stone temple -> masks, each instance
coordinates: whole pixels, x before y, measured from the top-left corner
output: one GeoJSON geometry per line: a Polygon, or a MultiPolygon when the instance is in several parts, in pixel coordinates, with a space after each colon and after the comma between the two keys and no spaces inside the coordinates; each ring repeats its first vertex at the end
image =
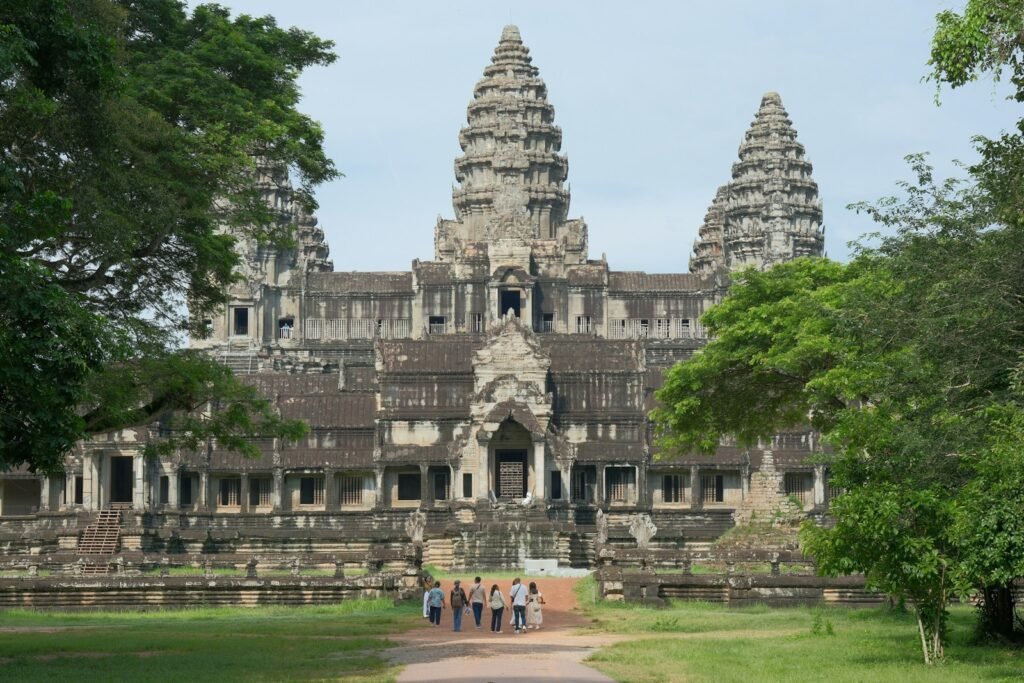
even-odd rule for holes
{"type": "Polygon", "coordinates": [[[811,432],[786,433],[752,450],[724,442],[715,455],[660,459],[647,417],[666,370],[707,343],[699,316],[725,295],[730,270],[823,254],[822,210],[811,166],[778,94],[766,93],[742,142],[730,179],[716,191],[694,246],[689,273],[665,274],[613,270],[608,261],[589,257],[587,224],[569,217],[568,164],[546,87],[515,26],[507,26],[475,89],[459,139],[463,154],[455,160],[454,218],[437,220],[434,255],[402,272],[335,272],[321,228],[293,206],[287,176],[267,170],[259,180],[266,199],[299,229],[294,249],[274,250],[241,241],[244,279],[232,288],[230,306],[209,324],[210,338],[193,341],[261,390],[282,416],[307,420],[311,431],[301,442],[260,441],[261,456],[250,460],[216,446],[155,461],[142,457],[142,446],[159,428],[127,430],[82,443],[69,457],[63,479],[13,472],[0,478],[0,526],[9,552],[72,551],[86,541],[82,529],[104,509],[120,509],[119,551],[367,553],[412,541],[422,546],[423,560],[444,566],[514,567],[531,558],[557,559],[563,565],[592,566],[595,540],[680,549],[706,543],[759,510],[799,507],[808,515],[823,511],[829,498],[826,472],[807,458],[821,449],[811,432]]]}

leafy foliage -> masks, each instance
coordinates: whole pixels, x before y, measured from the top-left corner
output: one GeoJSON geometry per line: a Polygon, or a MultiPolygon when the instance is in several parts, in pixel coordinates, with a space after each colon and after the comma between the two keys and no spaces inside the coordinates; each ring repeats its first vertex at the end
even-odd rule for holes
{"type": "Polygon", "coordinates": [[[175,351],[185,330],[200,335],[199,320],[222,305],[237,264],[231,233],[281,245],[289,245],[293,227],[262,200],[254,179],[257,165],[289,169],[299,182],[295,199],[312,209],[312,187],[338,174],[322,150],[323,134],[318,124],[296,110],[299,94],[296,80],[303,69],[332,62],[331,44],[301,30],[279,28],[272,18],[232,17],[219,5],[198,6],[190,15],[179,0],[11,0],[0,11],[0,287],[19,296],[0,299],[0,326],[11,339],[8,367],[0,375],[0,467],[25,464],[48,471],[58,469],[67,447],[93,430],[145,424],[168,410],[194,410],[199,398],[223,398],[227,417],[182,423],[187,440],[215,437],[224,443],[252,430],[294,435],[296,425],[285,425],[249,393],[201,358],[175,351]],[[181,372],[193,374],[179,382],[171,377],[181,372]],[[30,342],[51,339],[50,347],[30,342]]]}

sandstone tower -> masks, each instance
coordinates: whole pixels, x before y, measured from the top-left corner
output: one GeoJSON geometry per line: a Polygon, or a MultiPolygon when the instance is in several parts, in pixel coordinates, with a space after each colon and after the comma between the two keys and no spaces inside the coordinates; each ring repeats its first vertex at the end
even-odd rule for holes
{"type": "Polygon", "coordinates": [[[804,147],[796,139],[797,134],[778,94],[770,91],[763,96],[760,107],[739,149],[739,160],[732,166],[732,181],[718,190],[695,242],[690,264],[691,272],[708,274],[721,269],[730,270],[751,266],[766,268],[776,263],[804,256],[821,256],[824,252],[824,233],[822,225],[822,210],[816,182],[812,178],[812,164],[806,159],[804,147]]]}

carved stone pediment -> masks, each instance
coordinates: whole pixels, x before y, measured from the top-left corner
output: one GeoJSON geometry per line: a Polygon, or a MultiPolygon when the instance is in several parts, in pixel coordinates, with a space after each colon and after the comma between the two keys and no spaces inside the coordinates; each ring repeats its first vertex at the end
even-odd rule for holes
{"type": "Polygon", "coordinates": [[[485,400],[484,395],[488,385],[503,377],[514,377],[525,392],[532,384],[534,395],[546,396],[547,374],[552,360],[542,349],[533,332],[527,328],[514,316],[503,316],[491,329],[484,347],[474,352],[473,365],[475,378],[474,389],[478,398],[485,400]]]}

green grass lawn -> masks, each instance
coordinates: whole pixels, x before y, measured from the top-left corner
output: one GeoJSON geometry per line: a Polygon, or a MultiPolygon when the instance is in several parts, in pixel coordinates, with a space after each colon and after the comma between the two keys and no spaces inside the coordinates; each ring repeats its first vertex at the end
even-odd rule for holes
{"type": "Polygon", "coordinates": [[[396,673],[383,659],[380,652],[389,645],[386,636],[416,626],[419,604],[395,607],[387,600],[369,600],[314,607],[217,608],[151,612],[47,613],[18,610],[0,613],[0,680],[21,681],[66,680],[83,681],[233,681],[336,680],[365,683],[391,681],[396,673]]]}
{"type": "Polygon", "coordinates": [[[776,681],[795,683],[804,681],[855,682],[878,681],[921,682],[944,681],[1024,681],[1024,652],[1018,649],[972,645],[971,640],[974,617],[970,607],[954,608],[951,620],[952,636],[945,665],[933,667],[923,666],[915,618],[910,614],[881,609],[815,608],[774,609],[766,607],[730,608],[702,603],[674,603],[664,610],[611,603],[593,603],[587,581],[578,587],[581,602],[592,621],[589,630],[638,636],[636,640],[616,644],[592,654],[587,663],[619,681],[635,683],[738,681],[744,683],[776,681]]]}

